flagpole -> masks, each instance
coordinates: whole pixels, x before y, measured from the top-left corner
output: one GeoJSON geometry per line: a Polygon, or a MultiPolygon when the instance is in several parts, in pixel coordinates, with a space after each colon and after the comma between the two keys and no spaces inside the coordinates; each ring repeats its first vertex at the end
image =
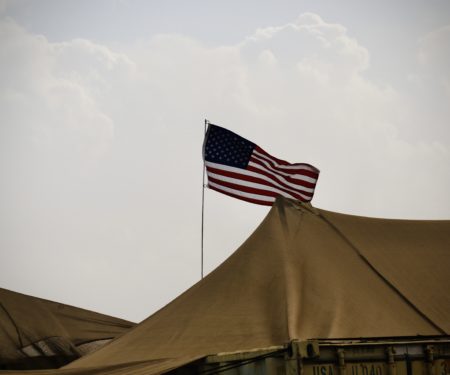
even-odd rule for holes
{"type": "MultiPolygon", "coordinates": [[[[201,226],[201,279],[203,279],[204,273],[204,207],[205,185],[205,161],[203,164],[203,169],[202,190],[202,205],[201,226]]],[[[204,134],[206,135],[208,123],[209,123],[207,119],[205,119],[204,122],[204,134]]]]}

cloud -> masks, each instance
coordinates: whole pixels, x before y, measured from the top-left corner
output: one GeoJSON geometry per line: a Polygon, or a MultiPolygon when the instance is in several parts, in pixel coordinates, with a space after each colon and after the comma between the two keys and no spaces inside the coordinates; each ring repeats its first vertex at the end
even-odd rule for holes
{"type": "MultiPolygon", "coordinates": [[[[51,43],[43,36],[30,34],[10,19],[5,19],[0,24],[0,42],[2,46],[0,57],[2,62],[0,76],[0,93],[3,106],[8,109],[1,114],[4,134],[8,136],[17,128],[23,128],[30,147],[37,149],[53,149],[57,152],[76,155],[86,162],[98,158],[106,152],[113,138],[114,122],[107,113],[98,106],[99,97],[106,94],[114,80],[125,70],[132,69],[132,63],[124,57],[113,53],[105,47],[96,45],[86,40],[78,40],[62,43],[51,43]]],[[[9,138],[3,138],[4,143],[9,138]]]]}
{"type": "Polygon", "coordinates": [[[441,28],[434,30],[423,37],[419,41],[419,61],[428,73],[436,77],[445,88],[449,96],[450,94],[450,24],[441,28]]]}
{"type": "Polygon", "coordinates": [[[328,80],[333,80],[336,72],[345,73],[347,78],[352,74],[366,70],[369,66],[369,54],[366,48],[359,45],[355,39],[349,36],[346,29],[342,25],[325,23],[317,14],[305,13],[298,17],[296,21],[282,26],[259,29],[242,44],[247,48],[251,48],[252,44],[257,48],[264,44],[277,55],[281,53],[283,62],[289,61],[310,67],[321,61],[327,61],[327,64],[316,67],[327,75],[328,80]]]}
{"type": "Polygon", "coordinates": [[[0,15],[6,12],[6,10],[12,2],[11,0],[0,0],[0,15]]]}

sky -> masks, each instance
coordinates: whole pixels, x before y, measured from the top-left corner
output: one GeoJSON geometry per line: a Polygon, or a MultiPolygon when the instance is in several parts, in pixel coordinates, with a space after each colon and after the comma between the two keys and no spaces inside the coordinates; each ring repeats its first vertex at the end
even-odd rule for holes
{"type": "MultiPolygon", "coordinates": [[[[450,4],[449,0],[297,1],[65,0],[0,0],[0,287],[139,322],[200,280],[200,260],[203,163],[201,153],[205,119],[234,131],[282,160],[314,164],[321,172],[312,204],[321,209],[365,216],[412,219],[450,219],[450,4]]],[[[269,207],[253,205],[205,189],[204,272],[209,273],[238,248],[268,213],[269,207]]]]}

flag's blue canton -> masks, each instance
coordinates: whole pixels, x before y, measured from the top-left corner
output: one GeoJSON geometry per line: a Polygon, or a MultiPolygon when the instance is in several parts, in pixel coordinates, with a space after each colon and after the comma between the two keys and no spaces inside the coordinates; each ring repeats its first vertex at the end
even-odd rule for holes
{"type": "Polygon", "coordinates": [[[249,162],[251,154],[256,145],[253,143],[226,129],[210,124],[208,129],[207,138],[204,151],[205,153],[205,160],[211,162],[239,168],[246,168],[249,162]]]}

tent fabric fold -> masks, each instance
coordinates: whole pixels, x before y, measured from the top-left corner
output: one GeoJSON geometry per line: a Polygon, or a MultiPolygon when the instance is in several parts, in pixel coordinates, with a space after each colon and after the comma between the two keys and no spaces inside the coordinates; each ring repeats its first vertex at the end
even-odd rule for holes
{"type": "Polygon", "coordinates": [[[122,336],[97,351],[71,363],[55,374],[160,374],[211,354],[248,350],[286,344],[294,339],[383,337],[448,335],[450,331],[450,299],[447,291],[450,283],[450,221],[422,221],[377,219],[334,213],[279,197],[266,217],[244,244],[214,271],[170,303],[122,336]]]}

